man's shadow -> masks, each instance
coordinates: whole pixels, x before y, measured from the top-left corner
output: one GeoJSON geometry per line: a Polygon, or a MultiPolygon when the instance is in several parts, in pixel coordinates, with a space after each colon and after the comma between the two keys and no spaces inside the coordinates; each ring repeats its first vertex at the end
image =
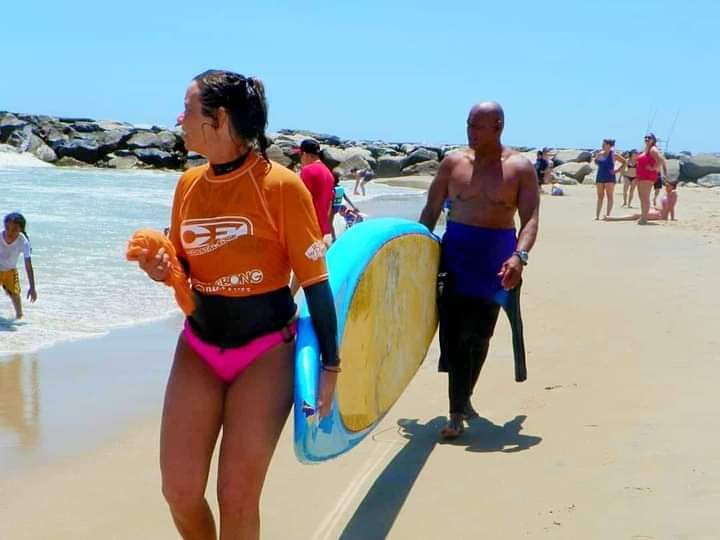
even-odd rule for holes
{"type": "MultiPolygon", "coordinates": [[[[409,441],[388,464],[370,488],[340,536],[340,540],[361,540],[386,538],[402,508],[415,482],[436,445],[441,443],[438,432],[447,422],[447,417],[437,417],[422,425],[417,419],[402,419],[398,421],[401,435],[409,441]]],[[[459,446],[466,446],[466,451],[477,452],[516,452],[528,449],[542,442],[540,437],[519,434],[526,416],[519,416],[501,426],[479,417],[470,421],[470,426],[462,436],[448,444],[459,446]]]]}

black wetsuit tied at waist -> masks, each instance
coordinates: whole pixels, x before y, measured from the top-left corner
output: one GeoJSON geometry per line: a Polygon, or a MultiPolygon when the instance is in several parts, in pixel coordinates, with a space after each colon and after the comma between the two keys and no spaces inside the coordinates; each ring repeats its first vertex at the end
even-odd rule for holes
{"type": "MultiPolygon", "coordinates": [[[[229,297],[203,294],[193,290],[196,308],[192,315],[188,317],[188,321],[194,332],[205,342],[222,348],[240,347],[259,337],[278,331],[291,324],[297,313],[297,307],[287,286],[275,291],[246,297],[229,297]]],[[[324,365],[335,366],[339,365],[337,338],[337,322],[332,293],[327,280],[305,288],[305,294],[324,365]]]]}
{"type": "Polygon", "coordinates": [[[296,314],[297,308],[288,286],[268,293],[244,297],[232,297],[203,294],[193,289],[196,308],[188,320],[193,330],[204,342],[225,348],[240,347],[261,336],[278,331],[290,324],[296,314]]]}

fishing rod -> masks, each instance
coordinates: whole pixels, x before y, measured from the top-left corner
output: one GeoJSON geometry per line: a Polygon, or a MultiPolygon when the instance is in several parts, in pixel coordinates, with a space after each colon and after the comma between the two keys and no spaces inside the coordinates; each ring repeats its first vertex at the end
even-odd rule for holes
{"type": "Polygon", "coordinates": [[[670,139],[674,131],[675,126],[678,118],[679,116],[680,109],[678,109],[675,116],[668,135],[666,143],[665,152],[669,154],[670,146],[670,139]]]}

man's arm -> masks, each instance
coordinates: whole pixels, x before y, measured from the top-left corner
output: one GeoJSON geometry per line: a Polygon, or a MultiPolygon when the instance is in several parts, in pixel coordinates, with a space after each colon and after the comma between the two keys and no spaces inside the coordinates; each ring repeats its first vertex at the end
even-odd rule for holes
{"type": "Polygon", "coordinates": [[[442,211],[443,205],[448,196],[448,188],[450,175],[458,157],[453,155],[449,155],[442,161],[439,169],[429,188],[426,204],[421,213],[419,221],[431,231],[433,230],[442,211]]]}
{"type": "Polygon", "coordinates": [[[540,198],[534,169],[528,161],[519,166],[518,214],[519,214],[521,225],[518,237],[517,251],[530,251],[536,241],[539,224],[539,206],[540,198]]]}

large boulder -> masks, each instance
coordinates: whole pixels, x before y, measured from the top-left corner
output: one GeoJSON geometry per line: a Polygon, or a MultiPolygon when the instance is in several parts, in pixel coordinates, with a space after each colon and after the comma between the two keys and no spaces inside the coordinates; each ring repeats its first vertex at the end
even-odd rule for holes
{"type": "Polygon", "coordinates": [[[66,156],[59,159],[55,162],[55,165],[61,167],[91,167],[91,164],[71,157],[66,156]]]}
{"type": "Polygon", "coordinates": [[[379,157],[377,161],[376,172],[377,177],[385,178],[401,176],[403,165],[405,158],[404,156],[398,156],[384,155],[379,157]]]}
{"type": "Polygon", "coordinates": [[[720,174],[715,173],[704,176],[697,180],[697,184],[704,187],[720,187],[720,174]]]}
{"type": "Polygon", "coordinates": [[[89,139],[71,139],[55,145],[52,148],[57,154],[59,158],[68,157],[90,164],[94,163],[100,158],[99,146],[96,141],[89,139]]]}
{"type": "Polygon", "coordinates": [[[333,173],[334,172],[341,176],[346,174],[355,169],[370,169],[372,168],[369,162],[365,158],[357,154],[352,156],[333,169],[333,173]]]}
{"type": "Polygon", "coordinates": [[[6,142],[12,133],[29,125],[27,122],[18,118],[12,114],[6,114],[0,117],[0,142],[6,142]]]}
{"type": "Polygon", "coordinates": [[[671,181],[677,181],[680,175],[680,168],[681,162],[677,159],[666,159],[667,169],[667,179],[671,181]]]}
{"type": "Polygon", "coordinates": [[[126,142],[126,146],[131,149],[157,148],[169,153],[175,150],[179,146],[180,141],[175,133],[167,131],[153,132],[147,131],[133,133],[126,142]]]}
{"type": "Polygon", "coordinates": [[[333,169],[340,165],[344,162],[357,155],[367,161],[373,169],[377,161],[372,156],[371,152],[364,148],[355,146],[344,149],[333,147],[327,147],[322,150],[322,157],[327,166],[333,169]]]}
{"type": "Polygon", "coordinates": [[[282,147],[276,144],[271,144],[267,149],[268,156],[271,160],[276,162],[286,167],[290,167],[293,163],[293,159],[288,155],[284,152],[282,147]]]}
{"type": "Polygon", "coordinates": [[[433,176],[437,174],[440,166],[440,162],[436,160],[432,160],[428,161],[425,161],[403,168],[401,174],[404,176],[433,176]]]}
{"type": "Polygon", "coordinates": [[[70,127],[77,132],[82,133],[92,133],[96,132],[103,131],[103,128],[93,121],[79,121],[71,124],[70,123],[70,127]]]}
{"type": "Polygon", "coordinates": [[[680,165],[680,177],[685,180],[696,180],[710,174],[720,173],[720,156],[709,154],[700,154],[683,158],[680,165]]]}
{"type": "Polygon", "coordinates": [[[128,130],[113,130],[111,131],[105,131],[97,133],[93,133],[92,137],[97,143],[101,154],[105,155],[113,152],[124,146],[131,136],[132,132],[128,130]]]}
{"type": "Polygon", "coordinates": [[[555,174],[561,174],[569,177],[579,182],[583,183],[587,177],[593,173],[594,169],[592,166],[586,163],[566,163],[552,169],[555,174]]]}
{"type": "Polygon", "coordinates": [[[280,136],[285,136],[294,140],[298,143],[305,139],[313,139],[322,144],[336,146],[342,144],[342,140],[338,137],[334,135],[331,135],[304,130],[295,130],[283,129],[279,131],[280,136]]]}
{"type": "Polygon", "coordinates": [[[107,165],[109,168],[122,169],[132,169],[136,167],[140,164],[139,158],[135,156],[114,156],[108,161],[107,165]]]}
{"type": "Polygon", "coordinates": [[[554,159],[561,164],[568,163],[590,163],[592,159],[592,155],[590,151],[573,149],[563,149],[556,152],[554,159]]]}
{"type": "Polygon", "coordinates": [[[171,153],[158,148],[138,148],[132,151],[143,162],[154,167],[167,168],[176,168],[181,165],[180,160],[177,155],[171,153]]]}
{"type": "Polygon", "coordinates": [[[58,158],[57,154],[47,145],[46,145],[42,139],[33,134],[30,145],[29,151],[38,158],[43,161],[49,163],[55,162],[58,158]]]}
{"type": "Polygon", "coordinates": [[[407,156],[403,164],[403,169],[409,167],[413,165],[427,161],[439,161],[439,153],[433,150],[421,147],[414,150],[407,156]]]}
{"type": "Polygon", "coordinates": [[[187,156],[184,168],[187,169],[204,165],[208,163],[208,159],[203,156],[198,154],[191,153],[187,155],[187,156]]]}

